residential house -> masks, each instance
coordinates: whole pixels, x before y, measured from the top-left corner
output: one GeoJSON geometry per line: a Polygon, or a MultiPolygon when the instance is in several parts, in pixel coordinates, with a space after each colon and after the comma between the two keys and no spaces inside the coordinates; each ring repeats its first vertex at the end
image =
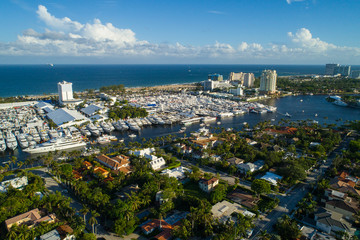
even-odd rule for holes
{"type": "Polygon", "coordinates": [[[155,152],[155,148],[148,148],[144,149],[131,151],[129,151],[129,155],[130,154],[140,157],[140,156],[145,157],[145,155],[150,155],[155,152]]]}
{"type": "Polygon", "coordinates": [[[201,190],[206,192],[209,193],[219,184],[219,180],[217,178],[213,177],[212,178],[208,180],[204,179],[200,179],[199,182],[199,186],[201,190]]]}
{"type": "Polygon", "coordinates": [[[73,229],[68,225],[62,225],[47,233],[40,236],[40,240],[76,240],[75,235],[73,235],[73,229]]]}
{"type": "Polygon", "coordinates": [[[331,233],[335,233],[339,231],[348,232],[348,233],[352,233],[354,232],[351,226],[348,222],[337,215],[327,211],[324,211],[324,209],[322,209],[317,213],[315,213],[315,215],[316,227],[324,232],[329,234],[331,233]]]}
{"type": "Polygon", "coordinates": [[[56,218],[55,214],[50,214],[43,217],[41,217],[40,212],[38,208],[32,210],[9,219],[5,220],[5,225],[8,230],[10,230],[12,225],[17,224],[18,226],[24,224],[25,224],[30,228],[41,222],[46,222],[50,223],[55,222],[56,218]]]}
{"type": "Polygon", "coordinates": [[[226,160],[230,165],[232,165],[236,166],[244,162],[244,160],[236,157],[233,157],[226,160]]]}
{"type": "Polygon", "coordinates": [[[354,177],[352,176],[348,173],[344,171],[340,173],[339,178],[340,179],[344,181],[348,181],[347,180],[356,183],[354,184],[358,184],[360,181],[360,179],[358,177],[354,177]]]}
{"type": "Polygon", "coordinates": [[[279,179],[280,181],[283,177],[271,172],[267,172],[265,175],[260,178],[261,179],[262,179],[270,183],[275,186],[276,186],[279,179]]]}
{"type": "Polygon", "coordinates": [[[259,160],[253,163],[250,162],[246,163],[242,163],[238,165],[237,166],[238,170],[243,173],[258,171],[258,170],[262,169],[265,163],[263,160],[259,160]]]}
{"type": "Polygon", "coordinates": [[[153,170],[157,170],[161,168],[163,168],[167,165],[166,164],[165,160],[161,157],[157,157],[153,155],[151,155],[150,159],[151,159],[150,163],[149,163],[153,170]]]}
{"type": "Polygon", "coordinates": [[[130,158],[127,156],[123,155],[119,155],[112,158],[109,157],[103,154],[102,155],[98,155],[96,158],[96,160],[105,166],[115,171],[115,173],[123,172],[126,175],[130,173],[131,172],[130,165],[130,158]]]}
{"type": "Polygon", "coordinates": [[[182,219],[186,218],[188,212],[180,212],[176,211],[168,215],[164,220],[154,219],[147,222],[141,226],[141,230],[142,230],[144,234],[148,235],[157,229],[161,231],[160,233],[156,235],[152,238],[150,239],[164,240],[168,240],[172,239],[172,231],[174,227],[180,225],[182,219]]]}
{"type": "Polygon", "coordinates": [[[158,157],[154,155],[151,154],[155,152],[155,148],[149,148],[140,150],[133,151],[129,151],[129,154],[134,154],[132,155],[144,157],[150,160],[150,163],[149,163],[153,170],[157,170],[161,168],[165,167],[166,163],[164,159],[162,157],[158,157]]]}
{"type": "Polygon", "coordinates": [[[178,179],[176,180],[182,180],[186,178],[186,172],[191,172],[193,171],[185,167],[180,166],[180,167],[175,168],[171,169],[166,169],[161,172],[161,174],[166,174],[170,177],[174,177],[178,179]]]}
{"type": "Polygon", "coordinates": [[[154,231],[154,230],[158,229],[162,229],[163,231],[170,230],[170,231],[172,230],[172,226],[166,222],[167,221],[156,219],[154,219],[141,226],[141,230],[142,230],[144,234],[148,235],[154,231]]]}
{"type": "Polygon", "coordinates": [[[247,192],[237,189],[236,190],[228,194],[227,197],[228,198],[233,201],[246,207],[251,209],[252,208],[256,206],[259,200],[260,199],[253,196],[253,195],[247,192]]]}
{"type": "Polygon", "coordinates": [[[7,192],[8,187],[10,186],[16,189],[21,190],[27,185],[28,185],[28,178],[25,176],[21,177],[19,177],[5,181],[1,182],[0,185],[0,192],[7,192]]]}
{"type": "Polygon", "coordinates": [[[360,209],[359,208],[357,203],[356,200],[353,199],[349,197],[344,201],[345,200],[331,200],[326,202],[325,208],[334,212],[340,213],[343,217],[344,218],[350,220],[354,220],[354,215],[358,213],[360,209]]]}
{"type": "Polygon", "coordinates": [[[101,167],[96,167],[94,168],[94,172],[96,175],[100,175],[105,178],[108,178],[110,173],[108,173],[110,172],[106,170],[101,167]]]}
{"type": "Polygon", "coordinates": [[[355,188],[356,183],[350,180],[341,178],[342,177],[334,177],[330,182],[330,188],[331,188],[343,193],[351,193],[360,196],[360,191],[356,189],[355,188]]]}
{"type": "Polygon", "coordinates": [[[86,161],[84,161],[83,164],[84,168],[88,170],[90,170],[93,166],[90,162],[86,161]]]}
{"type": "Polygon", "coordinates": [[[84,177],[80,174],[82,173],[77,172],[79,171],[73,170],[72,172],[75,179],[76,180],[82,179],[84,177]]]}
{"type": "Polygon", "coordinates": [[[232,220],[232,214],[235,213],[240,213],[247,216],[251,217],[255,217],[257,215],[255,214],[250,212],[240,206],[239,204],[235,203],[231,203],[225,200],[221,202],[219,202],[212,207],[211,211],[213,215],[213,217],[219,220],[220,222],[225,223],[229,220],[232,220]]]}

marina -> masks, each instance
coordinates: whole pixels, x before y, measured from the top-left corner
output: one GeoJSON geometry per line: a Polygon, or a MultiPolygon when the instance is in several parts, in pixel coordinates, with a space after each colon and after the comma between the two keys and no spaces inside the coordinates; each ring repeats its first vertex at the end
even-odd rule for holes
{"type": "MultiPolygon", "coordinates": [[[[356,120],[360,113],[360,109],[343,108],[326,101],[325,96],[291,96],[283,98],[266,100],[261,103],[232,103],[231,107],[227,105],[223,112],[233,109],[242,109],[239,107],[256,107],[269,106],[276,107],[277,112],[269,112],[262,114],[254,114],[250,113],[242,114],[235,114],[231,117],[218,118],[216,110],[207,110],[215,107],[213,101],[219,104],[218,99],[205,98],[191,98],[197,101],[205,101],[209,103],[207,108],[203,107],[199,108],[189,105],[187,110],[188,115],[173,115],[173,111],[170,116],[169,110],[173,108],[174,102],[168,106],[158,101],[157,111],[142,119],[130,121],[141,129],[140,131],[134,131],[130,130],[128,124],[123,120],[105,122],[106,124],[97,123],[79,127],[69,127],[65,129],[51,129],[41,115],[37,115],[36,110],[29,106],[21,107],[15,111],[14,109],[7,109],[1,110],[1,116],[2,120],[0,137],[1,163],[9,161],[10,157],[14,155],[20,160],[24,160],[29,157],[29,153],[41,152],[42,149],[35,139],[36,131],[40,137],[41,147],[49,147],[49,149],[57,149],[61,144],[50,146],[54,141],[53,139],[63,138],[66,136],[77,136],[75,143],[79,143],[78,149],[83,149],[89,146],[91,140],[100,145],[116,143],[120,141],[140,141],[141,138],[153,138],[165,136],[169,134],[181,136],[198,130],[201,124],[206,124],[206,126],[213,129],[222,128],[227,129],[242,130],[248,125],[251,127],[261,121],[269,121],[274,124],[278,123],[282,119],[286,119],[285,113],[288,113],[293,121],[311,119],[315,123],[342,124],[347,120],[351,121],[356,120]],[[25,120],[21,121],[14,121],[21,117],[16,117],[15,112],[23,113],[26,112],[33,114],[28,116],[29,122],[25,120]],[[111,123],[114,129],[109,135],[101,126],[109,127],[111,123]],[[13,150],[7,148],[7,142],[12,142],[15,146],[16,141],[17,147],[13,150]],[[46,132],[50,142],[44,141],[41,137],[46,132]],[[115,141],[105,136],[113,136],[121,140],[115,141]],[[185,126],[182,121],[188,121],[192,123],[185,126]],[[205,112],[212,113],[208,116],[201,116],[205,112]],[[102,135],[97,125],[105,132],[102,135]],[[7,141],[7,136],[9,136],[10,141],[7,141]],[[140,122],[144,124],[140,127],[140,122]],[[20,133],[15,136],[15,132],[20,133]],[[100,136],[102,137],[97,141],[100,136]]],[[[177,105],[181,106],[181,100],[179,96],[177,105]]],[[[173,100],[176,100],[176,96],[172,96],[173,100]]],[[[217,105],[216,109],[221,109],[217,105]]],[[[64,148],[68,150],[73,148],[64,148]]],[[[136,103],[140,104],[141,100],[136,103]]],[[[224,104],[229,102],[223,101],[224,104]]]]}

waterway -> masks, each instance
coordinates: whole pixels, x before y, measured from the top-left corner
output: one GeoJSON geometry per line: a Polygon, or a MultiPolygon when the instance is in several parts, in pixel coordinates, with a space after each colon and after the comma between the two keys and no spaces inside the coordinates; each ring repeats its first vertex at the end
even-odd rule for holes
{"type": "MultiPolygon", "coordinates": [[[[215,127],[232,128],[236,130],[240,130],[244,127],[244,122],[248,123],[251,127],[262,121],[269,121],[274,124],[278,123],[281,119],[287,119],[292,121],[305,120],[314,120],[321,124],[334,124],[341,125],[348,121],[360,120],[360,109],[338,106],[331,103],[327,102],[324,95],[316,95],[312,96],[308,95],[304,95],[300,96],[289,96],[277,99],[272,99],[264,100],[263,103],[269,105],[277,107],[277,111],[273,113],[269,113],[257,114],[251,113],[223,119],[220,120],[221,124],[219,125],[215,122],[210,123],[210,127],[215,127]],[[290,117],[285,117],[286,112],[292,116],[290,117]]],[[[112,134],[116,136],[120,139],[124,139],[126,142],[135,141],[139,141],[143,138],[147,139],[165,136],[169,134],[183,136],[185,133],[179,133],[180,128],[183,126],[179,124],[168,126],[152,126],[143,128],[137,135],[135,138],[129,138],[130,131],[120,132],[116,131],[112,134]]],[[[13,154],[21,161],[30,156],[18,149],[13,152],[6,151],[3,155],[0,156],[0,162],[7,162],[13,154]]],[[[199,123],[187,127],[185,132],[188,137],[192,131],[193,132],[199,129],[199,123]]]]}

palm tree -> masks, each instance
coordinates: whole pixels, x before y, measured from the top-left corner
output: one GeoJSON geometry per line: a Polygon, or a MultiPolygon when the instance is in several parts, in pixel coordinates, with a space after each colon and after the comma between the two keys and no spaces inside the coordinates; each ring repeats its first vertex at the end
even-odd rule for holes
{"type": "Polygon", "coordinates": [[[13,169],[15,164],[17,160],[17,157],[13,156],[12,156],[10,160],[10,161],[12,164],[12,169],[13,169]]]}
{"type": "Polygon", "coordinates": [[[258,234],[258,238],[256,239],[261,240],[269,240],[271,239],[271,235],[266,231],[268,230],[261,230],[259,236],[258,234]]]}
{"type": "Polygon", "coordinates": [[[13,224],[15,225],[12,225],[10,230],[7,235],[8,239],[11,240],[16,240],[17,238],[17,232],[18,228],[17,224],[13,224]]]}
{"type": "Polygon", "coordinates": [[[84,208],[80,209],[80,213],[83,214],[84,219],[84,223],[86,223],[86,216],[89,211],[91,211],[86,207],[82,207],[84,208]]]}
{"type": "Polygon", "coordinates": [[[92,226],[92,231],[94,235],[94,225],[98,223],[97,219],[95,218],[99,216],[100,216],[97,212],[93,210],[92,212],[91,210],[91,216],[88,223],[92,226]]]}

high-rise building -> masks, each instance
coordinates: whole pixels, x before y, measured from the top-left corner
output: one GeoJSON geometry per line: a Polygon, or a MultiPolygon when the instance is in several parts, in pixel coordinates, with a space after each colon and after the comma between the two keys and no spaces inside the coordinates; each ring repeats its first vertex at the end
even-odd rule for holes
{"type": "Polygon", "coordinates": [[[335,71],[336,67],[340,66],[338,65],[340,64],[326,64],[325,69],[325,75],[335,75],[335,71]]]}
{"type": "Polygon", "coordinates": [[[208,77],[208,79],[215,81],[223,81],[223,76],[219,74],[209,74],[208,77]]]}
{"type": "Polygon", "coordinates": [[[276,92],[276,88],[277,76],[276,70],[263,70],[260,81],[260,91],[265,92],[271,93],[275,93],[276,92]]]}
{"type": "Polygon", "coordinates": [[[59,100],[60,104],[64,104],[67,101],[75,100],[73,98],[72,83],[64,81],[58,83],[58,88],[59,100]]]}
{"type": "Polygon", "coordinates": [[[240,72],[239,73],[231,72],[229,78],[230,81],[243,81],[243,79],[244,73],[240,72]]]}
{"type": "Polygon", "coordinates": [[[351,66],[346,65],[332,64],[326,64],[325,69],[325,75],[334,75],[341,74],[343,76],[350,76],[351,70],[351,66]]]}
{"type": "Polygon", "coordinates": [[[334,75],[339,74],[341,74],[343,76],[350,76],[351,68],[351,66],[340,65],[336,67],[335,66],[334,75]]]}
{"type": "Polygon", "coordinates": [[[356,71],[352,71],[351,74],[351,78],[358,79],[360,79],[360,70],[354,70],[356,71]]]}
{"type": "Polygon", "coordinates": [[[252,88],[254,84],[255,78],[253,73],[244,73],[244,80],[243,85],[248,88],[252,88]]]}

